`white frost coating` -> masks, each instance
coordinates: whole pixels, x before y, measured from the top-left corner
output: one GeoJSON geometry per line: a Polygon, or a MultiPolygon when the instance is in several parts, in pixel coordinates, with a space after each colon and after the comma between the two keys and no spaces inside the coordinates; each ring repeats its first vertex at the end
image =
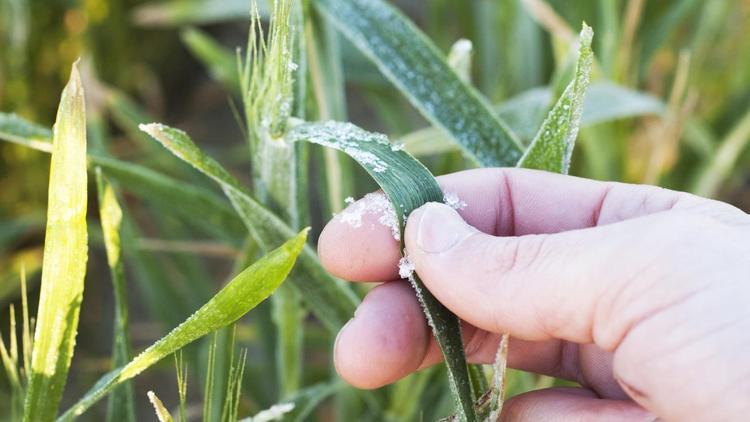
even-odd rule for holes
{"type": "Polygon", "coordinates": [[[298,126],[287,135],[290,142],[304,140],[343,151],[361,164],[367,169],[377,173],[382,173],[389,168],[388,163],[373,153],[362,148],[363,143],[374,143],[389,146],[391,145],[386,135],[366,131],[350,123],[345,123],[330,121],[320,124],[298,126]]]}
{"type": "Polygon", "coordinates": [[[378,223],[389,228],[395,240],[400,240],[400,233],[398,221],[395,211],[391,203],[383,193],[377,192],[368,194],[362,199],[356,202],[350,197],[344,201],[350,205],[334,217],[356,228],[362,226],[362,219],[365,214],[368,213],[378,216],[378,223]]]}
{"type": "Polygon", "coordinates": [[[158,398],[153,391],[148,391],[147,396],[154,409],[159,422],[167,422],[167,420],[162,413],[162,410],[164,406],[158,398]]]}
{"type": "Polygon", "coordinates": [[[371,168],[374,172],[379,173],[383,172],[388,169],[387,163],[381,159],[371,152],[362,150],[354,147],[346,147],[344,150],[345,153],[349,155],[358,162],[363,165],[371,168]]]}
{"type": "Polygon", "coordinates": [[[253,417],[248,419],[252,422],[267,422],[279,420],[286,414],[290,412],[294,409],[295,405],[294,403],[284,403],[280,404],[276,404],[267,409],[260,412],[253,417]]]}
{"type": "Polygon", "coordinates": [[[399,260],[399,276],[404,279],[408,279],[412,277],[415,270],[414,264],[410,261],[408,256],[406,255],[399,260]]]}
{"type": "Polygon", "coordinates": [[[443,201],[445,204],[456,210],[462,210],[467,207],[467,203],[459,198],[457,194],[450,192],[445,192],[444,194],[443,201]]]}
{"type": "Polygon", "coordinates": [[[405,148],[405,144],[400,142],[395,143],[391,144],[391,151],[395,152],[403,150],[405,148]]]}
{"type": "Polygon", "coordinates": [[[473,45],[471,41],[467,39],[460,39],[454,43],[452,47],[452,52],[455,51],[459,55],[467,55],[471,53],[473,48],[473,45]]]}

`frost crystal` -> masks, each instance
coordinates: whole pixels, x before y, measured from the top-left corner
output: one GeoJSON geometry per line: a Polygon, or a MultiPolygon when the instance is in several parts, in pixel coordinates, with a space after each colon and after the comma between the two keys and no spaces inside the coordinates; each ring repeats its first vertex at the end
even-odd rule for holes
{"type": "Polygon", "coordinates": [[[399,276],[404,279],[407,279],[411,278],[415,270],[414,264],[409,260],[408,256],[403,256],[399,261],[399,276]]]}
{"type": "Polygon", "coordinates": [[[389,228],[394,239],[400,240],[400,233],[398,221],[395,211],[391,203],[383,193],[377,192],[368,194],[361,200],[356,202],[351,198],[346,198],[345,202],[350,205],[344,210],[336,216],[339,220],[348,224],[354,227],[361,227],[363,215],[367,213],[378,215],[378,223],[389,228]]]}
{"type": "Polygon", "coordinates": [[[403,143],[394,143],[392,144],[391,145],[391,151],[395,152],[403,150],[405,146],[403,143]]]}
{"type": "Polygon", "coordinates": [[[462,210],[467,207],[467,203],[459,198],[456,193],[446,192],[444,194],[443,201],[445,204],[456,210],[462,210]]]}
{"type": "Polygon", "coordinates": [[[253,417],[251,419],[252,422],[267,422],[280,420],[286,414],[290,412],[294,409],[295,405],[294,403],[283,403],[281,404],[275,404],[268,409],[262,411],[257,414],[253,417]]]}
{"type": "Polygon", "coordinates": [[[368,132],[350,123],[344,123],[330,121],[323,123],[309,124],[299,126],[293,131],[288,134],[289,142],[304,140],[343,151],[371,171],[378,173],[385,172],[389,167],[387,162],[367,149],[371,149],[366,144],[371,143],[389,146],[391,145],[387,137],[382,134],[368,132]]]}

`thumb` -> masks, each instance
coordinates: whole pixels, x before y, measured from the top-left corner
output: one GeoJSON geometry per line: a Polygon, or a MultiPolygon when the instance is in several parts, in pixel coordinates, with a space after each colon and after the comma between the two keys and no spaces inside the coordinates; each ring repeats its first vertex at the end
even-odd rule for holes
{"type": "MultiPolygon", "coordinates": [[[[447,307],[463,319],[478,327],[491,332],[508,332],[515,337],[528,340],[562,339],[579,343],[597,342],[600,347],[611,350],[618,344],[635,315],[622,318],[610,315],[615,294],[622,294],[622,286],[631,287],[631,280],[646,278],[641,274],[634,274],[668,246],[658,244],[665,236],[637,236],[650,216],[609,225],[559,233],[510,237],[495,237],[480,232],[466,223],[455,210],[443,204],[429,203],[413,212],[406,222],[405,243],[408,256],[426,287],[447,307]]],[[[653,226],[663,227],[665,223],[648,225],[653,235],[653,226]]],[[[657,297],[653,306],[661,305],[657,297]]]]}

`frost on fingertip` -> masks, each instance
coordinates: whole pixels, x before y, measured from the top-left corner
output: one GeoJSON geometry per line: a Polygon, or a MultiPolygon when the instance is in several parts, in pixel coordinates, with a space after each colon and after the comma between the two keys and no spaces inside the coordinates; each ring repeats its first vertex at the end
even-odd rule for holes
{"type": "Polygon", "coordinates": [[[344,201],[350,205],[336,216],[337,219],[353,227],[358,228],[362,226],[364,214],[370,214],[378,216],[378,223],[388,228],[396,241],[400,240],[400,233],[398,221],[395,211],[391,203],[383,193],[377,192],[368,194],[362,199],[355,202],[353,198],[349,197],[344,201]]]}
{"type": "Polygon", "coordinates": [[[457,194],[450,192],[444,192],[443,202],[455,210],[462,210],[467,207],[467,203],[459,198],[457,194]]]}

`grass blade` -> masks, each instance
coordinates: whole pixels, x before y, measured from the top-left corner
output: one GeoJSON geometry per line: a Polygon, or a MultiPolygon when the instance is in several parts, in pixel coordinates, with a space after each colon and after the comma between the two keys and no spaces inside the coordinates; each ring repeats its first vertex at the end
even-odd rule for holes
{"type": "MultiPolygon", "coordinates": [[[[242,231],[243,224],[226,200],[203,188],[184,183],[149,168],[102,155],[88,154],[88,165],[101,167],[107,175],[127,187],[130,192],[165,209],[172,210],[193,223],[226,240],[236,240],[236,234],[242,231]]],[[[42,135],[51,133],[45,129],[11,114],[0,113],[0,139],[14,143],[43,152],[52,153],[51,139],[42,135]],[[36,132],[27,132],[23,127],[37,127],[36,132]]]]}
{"type": "Polygon", "coordinates": [[[510,166],[515,164],[522,154],[519,140],[492,111],[490,107],[477,91],[460,79],[447,63],[444,57],[424,34],[397,10],[381,0],[317,0],[313,3],[365,54],[378,66],[381,71],[411,102],[433,125],[449,133],[469,157],[482,166],[510,166]]]}
{"type": "Polygon", "coordinates": [[[173,419],[171,415],[160,399],[158,397],[153,391],[148,391],[147,396],[153,407],[159,422],[173,422],[173,419]]]}
{"type": "MultiPolygon", "coordinates": [[[[207,24],[230,20],[241,20],[247,18],[250,9],[248,0],[172,0],[155,3],[147,3],[134,10],[133,18],[137,24],[145,26],[168,27],[180,26],[190,24],[207,24]]],[[[262,1],[263,11],[266,12],[266,1],[262,1]]]]}
{"type": "MultiPolygon", "coordinates": [[[[665,105],[661,100],[649,94],[631,89],[605,81],[600,81],[591,84],[585,97],[580,123],[581,128],[616,120],[647,115],[659,115],[665,111],[665,105]]],[[[538,87],[523,92],[495,106],[496,112],[518,136],[524,144],[530,143],[544,119],[553,99],[552,90],[547,87],[538,87]]],[[[435,154],[457,150],[457,146],[440,130],[430,127],[410,133],[401,139],[407,151],[416,156],[435,154]]]]}
{"type": "Polygon", "coordinates": [[[691,187],[690,191],[698,195],[709,197],[714,197],[719,191],[722,184],[730,175],[732,170],[735,166],[737,161],[750,142],[750,109],[742,117],[738,123],[731,129],[725,139],[722,140],[715,155],[711,158],[706,166],[697,174],[696,178],[691,187]]]}
{"type": "Polygon", "coordinates": [[[52,131],[47,128],[28,121],[14,114],[0,113],[0,138],[7,139],[12,142],[18,143],[38,141],[46,142],[52,138],[52,131]]]}
{"type": "MultiPolygon", "coordinates": [[[[306,141],[343,151],[361,165],[375,180],[387,195],[395,211],[395,219],[398,223],[398,238],[403,239],[404,220],[413,210],[428,202],[442,202],[444,195],[435,179],[425,167],[410,155],[396,146],[391,144],[386,136],[367,132],[349,123],[327,122],[304,124],[294,127],[287,135],[289,142],[306,141]]],[[[468,421],[476,420],[473,407],[473,398],[463,346],[459,319],[433,297],[415,273],[410,279],[445,357],[451,386],[461,420],[468,421]]]]}
{"type": "MultiPolygon", "coordinates": [[[[122,221],[122,210],[119,205],[112,186],[102,174],[101,169],[97,168],[96,177],[100,216],[105,247],[113,285],[115,315],[114,319],[112,357],[112,367],[116,368],[125,365],[130,359],[130,342],[128,332],[128,311],[127,288],[125,278],[120,243],[120,229],[122,221]]],[[[133,389],[132,384],[127,382],[117,388],[110,397],[107,407],[107,421],[135,421],[133,389]]]]}
{"type": "Polygon", "coordinates": [[[88,248],[86,219],[87,197],[85,100],[77,64],[74,63],[69,82],[62,94],[53,136],[47,223],[40,298],[32,357],[31,372],[24,410],[24,420],[47,421],[54,419],[61,398],[74,348],[78,322],[78,316],[83,293],[88,248]]]}
{"type": "MultiPolygon", "coordinates": [[[[159,124],[142,125],[142,128],[166,148],[218,183],[230,199],[254,239],[264,249],[273,246],[294,234],[292,229],[278,217],[260,204],[246,189],[217,162],[203,153],[193,142],[185,132],[159,124]]],[[[337,332],[350,317],[358,301],[356,297],[342,282],[333,278],[322,268],[315,254],[309,246],[305,246],[300,257],[300,265],[290,281],[290,285],[295,286],[310,309],[331,332],[337,332]]]]}
{"type": "Polygon", "coordinates": [[[226,285],[211,299],[186,320],[161,339],[133,359],[126,366],[111,372],[100,379],[97,383],[81,400],[62,415],[58,420],[66,421],[78,416],[123,382],[129,380],[160,360],[195,340],[207,334],[234,322],[244,315],[273,293],[287,277],[305,244],[308,228],[297,235],[244,270],[226,285]]]}
{"type": "Polygon", "coordinates": [[[519,167],[538,169],[562,173],[567,173],[581,118],[584,102],[584,97],[589,84],[593,54],[591,50],[591,43],[593,35],[591,28],[584,24],[579,39],[579,55],[574,78],[555,105],[549,113],[531,144],[518,164],[519,167]]]}

